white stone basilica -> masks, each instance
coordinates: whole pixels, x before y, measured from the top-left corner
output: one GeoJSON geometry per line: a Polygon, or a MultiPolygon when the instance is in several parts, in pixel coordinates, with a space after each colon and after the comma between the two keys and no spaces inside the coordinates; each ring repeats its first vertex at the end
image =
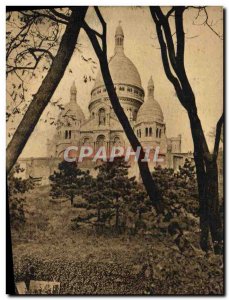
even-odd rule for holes
{"type": "MultiPolygon", "coordinates": [[[[95,150],[101,146],[105,146],[108,151],[113,146],[120,146],[127,147],[129,144],[123,129],[112,108],[104,82],[100,71],[96,78],[94,86],[91,92],[91,98],[88,107],[90,115],[87,120],[84,114],[77,102],[77,89],[74,82],[70,89],[70,101],[59,115],[56,133],[53,138],[47,141],[47,147],[48,157],[44,158],[34,158],[27,161],[27,165],[31,171],[29,176],[44,176],[48,177],[53,170],[63,158],[63,153],[68,146],[75,146],[90,145],[95,150]]],[[[154,97],[154,85],[152,77],[149,79],[146,98],[142,84],[140,75],[137,69],[133,63],[124,53],[124,35],[122,27],[118,25],[115,35],[115,46],[114,53],[109,62],[109,67],[115,88],[121,104],[138,138],[143,146],[160,147],[160,157],[163,157],[163,166],[170,167],[176,169],[183,164],[186,157],[192,157],[192,153],[181,153],[181,135],[169,139],[166,135],[166,126],[162,110],[159,104],[154,97]]],[[[155,163],[150,163],[150,169],[154,169],[155,163]]],[[[88,165],[84,167],[93,168],[88,165]]]]}
{"type": "MultiPolygon", "coordinates": [[[[146,101],[139,72],[131,60],[124,54],[124,35],[122,27],[119,25],[116,30],[115,37],[115,46],[114,53],[109,62],[109,67],[115,88],[121,104],[136,134],[143,146],[149,145],[153,147],[160,146],[160,154],[165,157],[168,165],[167,153],[176,154],[181,154],[181,135],[171,138],[167,138],[166,133],[166,127],[162,110],[159,104],[154,97],[154,85],[152,77],[149,80],[146,101]]],[[[60,114],[58,122],[57,131],[53,139],[48,141],[48,154],[52,157],[61,157],[66,147],[73,145],[78,146],[89,145],[96,149],[97,147],[104,146],[108,149],[114,145],[120,145],[126,147],[129,143],[121,125],[116,116],[112,108],[104,82],[100,71],[96,78],[94,86],[91,92],[91,98],[88,107],[90,115],[88,119],[86,119],[82,110],[77,103],[77,89],[74,82],[70,89],[70,100],[63,111],[60,114]]]]}

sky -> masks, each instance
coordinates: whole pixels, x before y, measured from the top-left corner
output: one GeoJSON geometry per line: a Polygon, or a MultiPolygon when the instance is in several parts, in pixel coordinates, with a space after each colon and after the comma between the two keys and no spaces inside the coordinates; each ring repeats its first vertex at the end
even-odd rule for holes
{"type": "MultiPolygon", "coordinates": [[[[167,131],[167,137],[182,135],[182,152],[193,151],[193,145],[187,113],[178,100],[173,87],[165,75],[162,63],[160,50],[156,35],[155,27],[148,7],[101,7],[102,14],[107,24],[107,35],[108,57],[112,56],[114,51],[114,36],[116,28],[120,20],[124,33],[124,52],[132,61],[138,69],[145,92],[147,91],[147,82],[152,74],[155,87],[155,98],[161,106],[167,131]]],[[[196,19],[198,10],[190,8],[184,14],[184,28],[186,40],[185,51],[185,63],[186,71],[195,95],[199,116],[211,150],[213,143],[212,138],[208,137],[208,133],[214,128],[223,110],[223,42],[207,25],[201,25],[204,15],[196,19]],[[200,25],[193,25],[194,22],[200,25]]],[[[81,29],[78,41],[80,51],[75,52],[63,77],[53,96],[52,101],[58,98],[63,105],[70,101],[70,88],[74,80],[77,87],[77,100],[87,117],[90,98],[90,94],[94,81],[84,83],[84,75],[96,76],[97,71],[92,73],[91,68],[92,64],[84,61],[81,56],[92,59],[98,63],[95,53],[84,31],[81,29]]],[[[58,113],[52,106],[48,105],[20,157],[39,157],[47,155],[46,145],[47,138],[51,139],[55,132],[55,127],[44,123],[47,113],[57,115],[58,113]]],[[[213,28],[218,32],[223,33],[222,11],[221,7],[208,7],[209,22],[213,22],[213,28]]],[[[91,27],[100,30],[99,23],[92,7],[87,12],[86,20],[91,27]]],[[[34,79],[29,85],[34,94],[39,87],[41,82],[34,79]]]]}

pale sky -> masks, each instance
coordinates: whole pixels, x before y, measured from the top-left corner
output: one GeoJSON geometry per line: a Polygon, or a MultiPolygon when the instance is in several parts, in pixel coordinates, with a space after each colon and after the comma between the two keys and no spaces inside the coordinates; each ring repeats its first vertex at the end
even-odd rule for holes
{"type": "MultiPolygon", "coordinates": [[[[125,37],[124,42],[125,54],[130,58],[137,68],[141,77],[143,87],[146,93],[147,83],[152,74],[155,86],[155,98],[160,104],[163,112],[167,130],[167,137],[182,135],[182,151],[188,151],[193,149],[193,145],[188,118],[185,110],[181,105],[175,94],[173,87],[166,77],[164,72],[158,43],[156,38],[155,27],[148,7],[141,7],[137,8],[127,7],[102,7],[101,11],[107,24],[108,57],[113,55],[114,47],[114,34],[119,21],[121,21],[125,37]]],[[[189,9],[185,14],[184,20],[186,37],[185,60],[186,71],[196,97],[196,101],[199,115],[204,130],[206,134],[214,127],[223,110],[223,41],[218,38],[207,26],[201,25],[202,26],[192,25],[198,11],[194,9],[189,9]]],[[[78,90],[77,100],[87,117],[88,115],[88,104],[90,100],[90,92],[93,86],[94,82],[83,83],[83,75],[92,75],[91,68],[91,64],[85,62],[81,57],[92,58],[97,62],[96,56],[90,43],[82,29],[79,36],[79,42],[82,53],[76,52],[73,56],[65,74],[56,90],[53,99],[61,98],[61,103],[66,104],[69,100],[69,90],[74,79],[78,90]],[[71,68],[72,73],[68,72],[71,68]]],[[[55,131],[55,126],[44,124],[41,120],[37,125],[27,144],[22,153],[23,157],[35,157],[47,155],[46,146],[47,137],[51,139],[55,131]]],[[[219,7],[208,8],[210,22],[213,19],[214,29],[222,34],[222,9],[219,7]]],[[[91,7],[87,14],[87,20],[90,26],[97,28],[98,22],[91,7]]],[[[35,80],[29,85],[34,93],[39,87],[40,81],[35,80]]],[[[44,119],[49,111],[54,114],[56,113],[49,104],[41,118],[44,119]]],[[[207,137],[210,148],[212,147],[212,139],[207,137]]]]}

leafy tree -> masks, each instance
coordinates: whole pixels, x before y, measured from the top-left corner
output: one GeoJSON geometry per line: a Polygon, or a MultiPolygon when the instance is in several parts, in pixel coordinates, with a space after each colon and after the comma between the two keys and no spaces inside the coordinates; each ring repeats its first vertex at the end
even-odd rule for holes
{"type": "Polygon", "coordinates": [[[130,210],[138,215],[138,220],[141,221],[142,219],[142,214],[147,212],[151,210],[152,209],[152,205],[150,200],[146,192],[143,184],[142,183],[138,183],[136,182],[135,186],[134,186],[130,196],[132,198],[129,200],[130,206],[129,205],[130,210]]]}
{"type": "Polygon", "coordinates": [[[190,213],[196,216],[199,216],[198,196],[197,185],[195,170],[195,166],[187,159],[186,159],[183,167],[179,167],[179,169],[176,173],[173,169],[168,168],[164,168],[164,169],[159,166],[155,167],[155,171],[153,172],[155,180],[159,190],[165,206],[164,215],[164,220],[169,221],[174,218],[181,217],[190,213]]]}
{"type": "Polygon", "coordinates": [[[96,177],[91,180],[89,188],[85,191],[83,195],[84,197],[88,202],[87,210],[88,209],[96,209],[97,211],[97,222],[105,223],[106,219],[105,217],[104,219],[104,213],[103,215],[102,210],[109,210],[111,206],[111,202],[110,198],[107,197],[108,192],[103,180],[100,175],[100,179],[99,181],[96,177]]]}
{"type": "Polygon", "coordinates": [[[20,175],[24,170],[17,164],[12,170],[9,175],[7,184],[8,188],[9,205],[11,228],[18,229],[25,224],[26,221],[24,204],[25,202],[25,193],[31,189],[33,189],[35,184],[32,178],[26,179],[21,179],[20,175]]]}
{"type": "Polygon", "coordinates": [[[98,221],[104,222],[110,219],[115,214],[115,226],[116,230],[119,230],[121,225],[120,218],[120,214],[125,212],[129,200],[131,196],[132,190],[135,185],[135,177],[128,178],[128,172],[129,166],[123,157],[116,157],[113,162],[104,162],[95,168],[98,172],[97,177],[93,180],[86,194],[84,194],[89,204],[87,209],[96,208],[98,212],[98,221]]]}
{"type": "Polygon", "coordinates": [[[81,195],[86,188],[87,190],[87,188],[91,181],[91,177],[88,171],[86,172],[78,168],[75,162],[70,162],[64,161],[60,163],[58,167],[58,171],[54,171],[54,174],[50,175],[51,187],[50,196],[53,198],[66,197],[71,201],[71,205],[73,205],[73,201],[75,196],[77,195],[81,195]]]}
{"type": "Polygon", "coordinates": [[[99,166],[98,169],[99,171],[97,179],[99,182],[103,182],[105,189],[104,193],[106,197],[110,198],[112,202],[112,206],[115,210],[115,226],[117,230],[120,225],[120,214],[126,207],[126,206],[135,184],[135,177],[128,178],[128,171],[130,167],[123,157],[116,157],[113,162],[107,162],[99,166]]]}
{"type": "Polygon", "coordinates": [[[130,192],[130,194],[128,202],[128,211],[130,211],[134,213],[135,214],[134,223],[133,222],[135,233],[139,229],[146,228],[146,225],[142,217],[142,214],[145,213],[149,212],[153,209],[152,204],[143,184],[141,183],[135,182],[134,186],[130,192]]]}

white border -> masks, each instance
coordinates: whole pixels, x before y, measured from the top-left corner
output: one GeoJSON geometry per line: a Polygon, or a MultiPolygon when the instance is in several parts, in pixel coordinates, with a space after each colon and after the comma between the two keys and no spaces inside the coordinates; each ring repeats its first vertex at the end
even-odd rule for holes
{"type": "MultiPolygon", "coordinates": [[[[1,103],[0,116],[0,157],[0,173],[1,177],[0,182],[1,199],[0,204],[0,212],[1,216],[0,221],[1,222],[0,247],[1,268],[0,269],[0,293],[1,299],[5,299],[8,297],[5,293],[5,285],[6,281],[5,274],[5,150],[6,146],[5,141],[5,101],[6,97],[5,86],[5,6],[15,6],[20,5],[27,6],[31,5],[38,6],[55,6],[62,6],[77,5],[76,1],[72,0],[68,0],[67,3],[62,0],[48,0],[50,1],[41,0],[31,3],[31,1],[25,0],[20,2],[13,0],[2,0],[0,4],[0,20],[1,24],[0,28],[1,32],[0,39],[0,70],[1,74],[0,79],[1,103]]],[[[195,6],[204,5],[223,6],[227,9],[228,8],[227,1],[219,0],[215,1],[211,0],[201,2],[199,1],[180,1],[176,0],[170,1],[160,0],[162,1],[136,0],[108,0],[89,0],[87,1],[82,1],[78,2],[78,5],[98,5],[103,6],[107,5],[122,6],[131,6],[136,5],[140,6],[155,5],[190,5],[195,6]]],[[[228,277],[226,277],[226,292],[229,282],[228,277]]],[[[229,81],[226,75],[226,86],[228,86],[229,81]]],[[[228,32],[226,29],[226,41],[228,40],[228,32]]],[[[228,138],[228,128],[226,128],[226,138],[228,138]]],[[[227,177],[226,186],[229,186],[229,180],[227,177]]],[[[226,236],[228,239],[228,228],[226,228],[226,236]]],[[[226,43],[226,54],[228,54],[228,48],[226,43]]],[[[228,209],[229,205],[227,205],[227,217],[228,215],[228,209]]],[[[195,297],[195,299],[200,299],[203,297],[195,297]]],[[[77,297],[84,299],[89,297],[77,297]]],[[[228,167],[228,160],[226,163],[226,167],[228,167]]],[[[113,299],[117,299],[119,297],[112,297],[113,299]]],[[[26,299],[33,299],[27,296],[26,299]]],[[[52,299],[59,298],[54,296],[52,299]]],[[[160,299],[167,298],[165,297],[160,297],[160,299]]],[[[228,105],[226,111],[228,114],[228,105]]],[[[109,297],[103,297],[104,300],[109,297]]],[[[226,263],[226,268],[229,266],[226,263]]],[[[135,297],[136,299],[141,297],[135,297]]],[[[226,203],[227,199],[225,199],[226,203]]]]}

